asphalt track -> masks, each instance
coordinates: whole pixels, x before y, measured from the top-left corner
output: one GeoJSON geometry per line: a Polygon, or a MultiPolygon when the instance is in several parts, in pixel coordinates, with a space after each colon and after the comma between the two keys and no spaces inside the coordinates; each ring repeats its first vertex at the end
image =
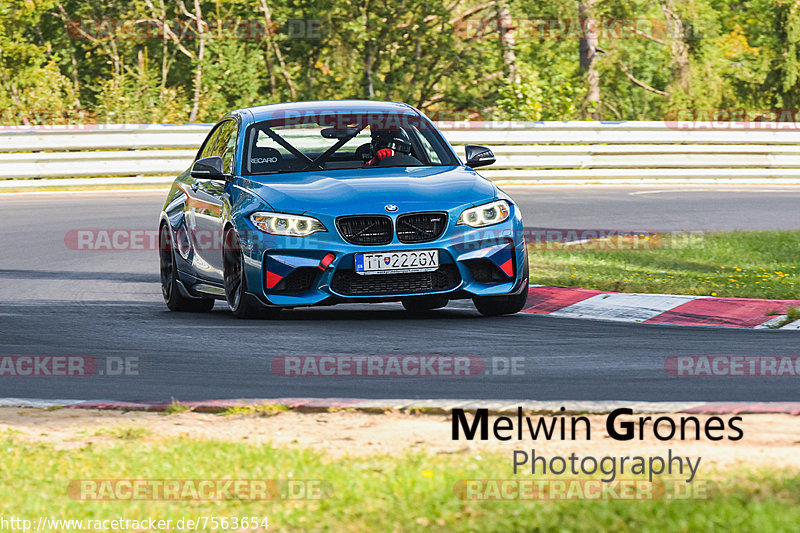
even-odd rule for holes
{"type": "MultiPolygon", "coordinates": [[[[0,355],[78,355],[138,358],[138,374],[73,378],[0,376],[0,397],[137,401],[283,397],[442,398],[557,400],[701,401],[800,401],[796,378],[674,378],[664,371],[664,359],[671,355],[800,355],[800,337],[794,332],[742,330],[612,323],[527,315],[485,319],[466,302],[417,318],[407,315],[398,304],[353,305],[289,311],[278,321],[238,321],[219,302],[210,315],[168,313],[161,299],[155,251],[80,251],[67,249],[63,238],[69,229],[153,229],[164,194],[116,192],[89,195],[0,195],[0,355]],[[278,355],[464,355],[488,358],[524,357],[524,374],[447,378],[280,377],[272,373],[270,363],[278,355]]],[[[624,229],[800,229],[800,192],[794,188],[719,188],[699,190],[594,187],[586,189],[508,189],[523,207],[526,225],[540,227],[624,229]]]]}

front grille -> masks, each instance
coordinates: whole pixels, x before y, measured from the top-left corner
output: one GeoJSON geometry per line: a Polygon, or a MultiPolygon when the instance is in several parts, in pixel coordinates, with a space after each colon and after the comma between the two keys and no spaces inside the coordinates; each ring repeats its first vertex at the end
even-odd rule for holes
{"type": "Polygon", "coordinates": [[[270,289],[271,292],[292,293],[300,293],[311,289],[318,275],[321,271],[316,267],[301,267],[296,269],[283,279],[272,289],[270,289]]]}
{"type": "Polygon", "coordinates": [[[336,224],[340,233],[345,240],[353,244],[371,245],[389,244],[392,240],[393,229],[391,220],[388,216],[378,215],[358,215],[341,217],[336,220],[336,224]]]}
{"type": "Polygon", "coordinates": [[[366,296],[421,293],[435,291],[443,291],[455,288],[461,282],[457,267],[452,264],[440,266],[437,271],[372,275],[360,275],[351,270],[337,270],[332,278],[331,287],[333,291],[343,295],[352,296],[366,296]]]}
{"type": "Polygon", "coordinates": [[[442,212],[429,212],[425,213],[416,213],[403,215],[397,218],[397,235],[400,242],[407,243],[417,243],[431,241],[441,236],[447,225],[448,217],[446,213],[442,212]]]}

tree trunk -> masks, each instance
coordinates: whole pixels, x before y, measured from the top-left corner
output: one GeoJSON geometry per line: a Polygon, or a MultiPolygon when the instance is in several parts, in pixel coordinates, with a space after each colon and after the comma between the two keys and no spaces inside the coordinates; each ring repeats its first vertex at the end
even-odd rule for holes
{"type": "Polygon", "coordinates": [[[667,33],[671,50],[674,65],[672,86],[687,95],[690,91],[691,83],[691,79],[689,53],[689,47],[685,38],[685,27],[682,20],[676,12],[673,0],[661,0],[662,9],[667,21],[667,33]]]}
{"type": "Polygon", "coordinates": [[[507,4],[504,0],[500,0],[497,4],[496,18],[501,49],[504,75],[510,84],[515,84],[519,82],[516,62],[514,29],[512,26],[512,19],[510,11],[507,4]]]}
{"type": "Polygon", "coordinates": [[[374,58],[373,53],[370,51],[365,54],[364,63],[364,84],[365,96],[370,99],[374,98],[375,94],[373,80],[373,71],[374,58]]]}
{"type": "Polygon", "coordinates": [[[581,38],[579,43],[580,63],[580,69],[585,78],[587,90],[581,108],[581,119],[599,119],[600,101],[599,73],[597,69],[597,53],[598,41],[596,28],[598,23],[594,17],[594,11],[596,0],[580,0],[579,7],[579,18],[582,30],[581,38]]]}
{"type": "MultiPolygon", "coordinates": [[[[168,43],[169,43],[166,31],[163,31],[162,38],[162,46],[161,79],[160,88],[162,95],[166,90],[167,83],[170,65],[169,58],[169,50],[168,43]]],[[[160,10],[155,16],[159,16],[164,21],[163,24],[167,24],[166,19],[167,21],[166,7],[163,0],[160,0],[159,6],[160,10]]]]}
{"type": "Polygon", "coordinates": [[[205,35],[204,22],[202,18],[202,13],[200,5],[200,0],[195,0],[194,4],[198,38],[199,42],[197,56],[197,63],[194,80],[194,91],[192,108],[189,119],[190,122],[196,122],[199,109],[199,104],[202,93],[202,75],[206,36],[205,35]]]}
{"type": "MultiPolygon", "coordinates": [[[[277,60],[280,68],[280,72],[283,76],[289,90],[291,100],[297,100],[296,90],[290,73],[279,48],[272,36],[273,23],[271,17],[271,10],[266,0],[261,0],[261,7],[264,14],[266,25],[268,29],[268,50],[271,49],[277,60]]],[[[271,84],[274,84],[274,79],[270,73],[270,77],[271,84]]]]}

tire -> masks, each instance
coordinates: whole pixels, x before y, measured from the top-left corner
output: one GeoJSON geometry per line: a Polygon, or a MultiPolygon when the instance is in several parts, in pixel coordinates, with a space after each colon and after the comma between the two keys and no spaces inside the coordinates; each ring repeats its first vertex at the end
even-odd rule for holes
{"type": "Polygon", "coordinates": [[[246,276],[244,276],[244,264],[240,241],[236,232],[233,228],[229,228],[224,235],[223,259],[225,294],[229,308],[235,317],[242,319],[277,318],[281,308],[267,308],[259,304],[254,297],[247,292],[246,276]]]}
{"type": "Polygon", "coordinates": [[[159,247],[160,275],[162,292],[166,305],[171,311],[180,312],[208,312],[214,307],[214,299],[200,298],[190,298],[183,295],[180,290],[175,253],[172,246],[172,238],[167,225],[162,225],[159,232],[159,247]]]}
{"type": "Polygon", "coordinates": [[[447,298],[439,296],[422,296],[418,297],[415,297],[404,299],[401,302],[405,309],[410,312],[423,312],[441,308],[446,306],[449,301],[447,298]]]}
{"type": "Polygon", "coordinates": [[[523,309],[527,300],[528,292],[528,280],[526,279],[523,286],[524,287],[520,293],[515,295],[505,296],[474,297],[473,302],[478,311],[485,316],[497,316],[517,313],[523,309]]]}

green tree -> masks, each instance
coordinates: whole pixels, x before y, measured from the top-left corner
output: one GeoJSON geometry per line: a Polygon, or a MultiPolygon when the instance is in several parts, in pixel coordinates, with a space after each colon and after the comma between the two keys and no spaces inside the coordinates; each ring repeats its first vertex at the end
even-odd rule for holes
{"type": "Polygon", "coordinates": [[[3,123],[24,125],[47,123],[61,124],[82,121],[83,117],[78,114],[79,104],[73,87],[68,78],[61,74],[57,62],[50,53],[51,49],[31,42],[28,31],[37,26],[43,15],[50,6],[51,2],[18,2],[11,0],[0,0],[0,106],[4,111],[3,123]]]}

